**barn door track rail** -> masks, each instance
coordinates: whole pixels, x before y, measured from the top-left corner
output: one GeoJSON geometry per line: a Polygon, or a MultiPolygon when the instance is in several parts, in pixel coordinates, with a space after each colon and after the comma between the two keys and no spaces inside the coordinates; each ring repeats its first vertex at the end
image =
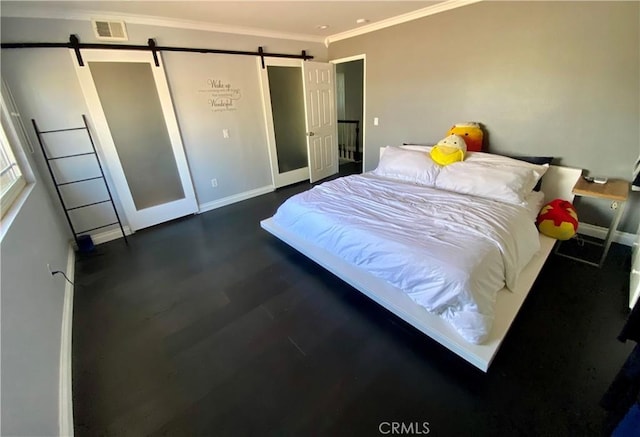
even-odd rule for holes
{"type": "Polygon", "coordinates": [[[256,56],[261,58],[262,68],[265,68],[264,58],[268,57],[310,60],[314,57],[307,54],[304,49],[300,54],[288,54],[264,52],[263,47],[259,47],[257,52],[232,50],[200,48],[180,47],[158,46],[153,38],[148,39],[148,45],[107,44],[95,43],[81,43],[76,35],[71,34],[69,42],[61,43],[1,43],[0,48],[5,49],[30,48],[66,48],[74,50],[79,65],[84,67],[84,63],[81,53],[82,49],[134,50],[145,51],[152,51],[156,67],[159,67],[159,61],[157,53],[161,51],[174,52],[207,53],[252,56],[256,56]]]}

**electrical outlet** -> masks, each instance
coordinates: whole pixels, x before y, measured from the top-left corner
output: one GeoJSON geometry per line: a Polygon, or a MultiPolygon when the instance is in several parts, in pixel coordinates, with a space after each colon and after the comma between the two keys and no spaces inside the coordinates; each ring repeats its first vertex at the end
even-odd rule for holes
{"type": "Polygon", "coordinates": [[[229,137],[229,131],[228,129],[224,129],[222,130],[223,134],[223,138],[228,139],[229,137]]]}
{"type": "Polygon", "coordinates": [[[378,117],[374,117],[373,123],[374,121],[374,126],[378,126],[379,124],[379,119],[378,117]]]}
{"type": "Polygon", "coordinates": [[[219,185],[218,184],[217,178],[213,178],[212,180],[211,178],[211,185],[214,189],[215,188],[219,185]]]}
{"type": "Polygon", "coordinates": [[[54,274],[50,264],[48,263],[46,264],[47,270],[53,277],[54,274]]]}

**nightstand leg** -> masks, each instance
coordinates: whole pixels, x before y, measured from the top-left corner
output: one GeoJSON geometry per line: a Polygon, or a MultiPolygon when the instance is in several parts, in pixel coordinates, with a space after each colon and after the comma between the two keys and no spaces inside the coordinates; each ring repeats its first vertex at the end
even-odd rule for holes
{"type": "Polygon", "coordinates": [[[612,240],[613,234],[617,229],[618,225],[623,213],[626,202],[618,201],[611,203],[618,203],[618,207],[612,221],[607,233],[604,244],[604,250],[602,255],[598,266],[601,267],[603,264],[609,250],[612,240]]]}

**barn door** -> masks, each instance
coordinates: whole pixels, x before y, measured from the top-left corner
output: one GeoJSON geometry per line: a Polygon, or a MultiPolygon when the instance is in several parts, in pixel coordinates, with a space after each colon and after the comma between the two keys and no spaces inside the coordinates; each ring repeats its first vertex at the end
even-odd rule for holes
{"type": "Polygon", "coordinates": [[[71,54],[98,138],[101,150],[129,225],[133,231],[197,212],[198,208],[189,170],[161,59],[156,67],[152,53],[144,51],[97,50],[83,50],[84,66],[77,65],[75,54],[71,49],[71,54]]]}

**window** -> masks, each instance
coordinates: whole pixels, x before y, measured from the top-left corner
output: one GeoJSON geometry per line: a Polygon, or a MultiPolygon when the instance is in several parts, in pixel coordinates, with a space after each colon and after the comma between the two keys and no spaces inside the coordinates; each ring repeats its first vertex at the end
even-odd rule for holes
{"type": "Polygon", "coordinates": [[[25,186],[26,182],[18,165],[5,132],[4,127],[0,126],[0,192],[1,196],[0,201],[0,208],[2,217],[25,186]]]}
{"type": "Polygon", "coordinates": [[[31,148],[19,114],[15,106],[11,93],[3,79],[0,97],[0,216],[2,220],[0,228],[0,237],[3,235],[17,213],[18,206],[14,204],[24,190],[33,186],[34,178],[26,156],[22,147],[24,145],[29,146],[31,152],[31,148]]]}

